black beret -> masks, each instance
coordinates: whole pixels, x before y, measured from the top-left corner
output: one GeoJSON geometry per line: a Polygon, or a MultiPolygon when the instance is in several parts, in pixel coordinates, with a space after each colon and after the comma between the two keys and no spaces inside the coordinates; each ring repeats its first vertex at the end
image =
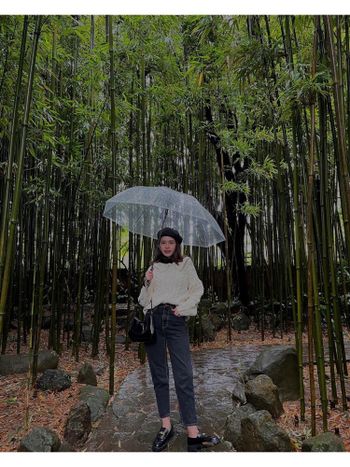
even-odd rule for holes
{"type": "Polygon", "coordinates": [[[160,241],[161,237],[166,236],[168,236],[174,238],[177,242],[177,243],[181,244],[183,240],[178,231],[169,227],[166,227],[162,229],[157,233],[158,240],[160,241]]]}

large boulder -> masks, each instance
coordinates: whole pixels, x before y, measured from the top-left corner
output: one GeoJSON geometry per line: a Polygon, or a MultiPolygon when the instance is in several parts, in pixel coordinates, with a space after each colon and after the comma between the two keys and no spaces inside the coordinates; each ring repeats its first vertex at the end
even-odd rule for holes
{"type": "Polygon", "coordinates": [[[26,452],[57,452],[59,449],[61,444],[60,440],[58,436],[53,430],[43,427],[35,427],[20,441],[20,445],[17,451],[26,452]]]}
{"type": "Polygon", "coordinates": [[[225,303],[221,302],[216,302],[210,307],[209,314],[210,320],[216,332],[220,330],[224,327],[226,323],[227,313],[227,306],[225,303]]]}
{"type": "Polygon", "coordinates": [[[64,390],[70,387],[72,383],[71,384],[71,379],[70,375],[63,370],[59,369],[48,369],[37,379],[36,386],[37,389],[55,391],[59,392],[64,390]]]}
{"type": "Polygon", "coordinates": [[[271,378],[263,374],[258,376],[252,380],[247,382],[245,388],[245,394],[248,402],[250,403],[259,410],[267,410],[271,414],[273,418],[278,418],[283,412],[283,406],[280,400],[277,386],[273,384],[271,378]]]}
{"type": "MultiPolygon", "coordinates": [[[[250,322],[250,318],[242,311],[246,309],[242,305],[240,301],[234,300],[231,304],[230,308],[231,322],[232,327],[237,330],[245,330],[249,328],[250,322]]],[[[219,331],[227,324],[227,318],[228,302],[217,302],[212,304],[210,308],[209,313],[210,319],[214,327],[215,331],[219,331]]]]}
{"type": "Polygon", "coordinates": [[[71,409],[67,419],[65,428],[64,433],[64,438],[68,445],[76,447],[81,446],[87,439],[92,427],[91,422],[91,414],[89,406],[86,402],[81,401],[71,409]]]}
{"type": "Polygon", "coordinates": [[[104,413],[108,403],[109,397],[109,393],[104,389],[89,385],[86,385],[81,388],[79,399],[82,401],[86,402],[90,409],[91,413],[91,421],[93,422],[99,419],[104,413]]]}
{"type": "Polygon", "coordinates": [[[292,446],[291,441],[287,433],[280,428],[273,420],[269,412],[265,410],[261,410],[241,419],[241,441],[243,449],[241,450],[248,452],[288,452],[292,451],[292,446]]]}
{"type": "Polygon", "coordinates": [[[91,364],[87,363],[84,363],[84,364],[81,368],[78,375],[78,383],[91,385],[92,386],[97,386],[97,380],[96,375],[93,368],[91,364]]]}
{"type": "MultiPolygon", "coordinates": [[[[12,355],[0,355],[0,376],[4,376],[12,374],[22,373],[26,373],[29,369],[29,354],[18,354],[12,355]]],[[[57,353],[53,351],[41,351],[38,355],[38,372],[42,372],[47,369],[53,369],[57,368],[59,359],[57,353]]]]}
{"type": "Polygon", "coordinates": [[[247,371],[245,375],[247,379],[251,379],[261,374],[267,374],[278,388],[281,401],[290,400],[299,400],[299,379],[298,364],[296,350],[290,346],[279,346],[265,349],[258,355],[254,363],[247,371]]]}
{"type": "Polygon", "coordinates": [[[236,376],[234,379],[233,383],[232,392],[232,400],[234,405],[237,406],[246,404],[247,402],[245,391],[245,385],[243,380],[240,376],[236,376]]]}
{"type": "Polygon", "coordinates": [[[213,327],[214,327],[214,331],[217,332],[221,330],[225,325],[226,321],[226,319],[225,315],[223,316],[216,314],[210,313],[210,321],[213,327]]]}
{"type": "Polygon", "coordinates": [[[227,417],[225,424],[224,439],[230,441],[234,447],[238,451],[245,451],[241,434],[241,423],[242,419],[256,412],[256,409],[252,405],[248,403],[237,408],[227,417]]]}
{"type": "Polygon", "coordinates": [[[232,316],[231,321],[233,329],[237,330],[238,331],[248,330],[250,325],[250,319],[247,315],[242,312],[238,312],[232,316]]]}
{"type": "Polygon", "coordinates": [[[345,450],[343,442],[341,438],[333,433],[329,432],[325,432],[313,437],[311,437],[303,441],[302,446],[302,452],[344,452],[345,450]]]}
{"type": "Polygon", "coordinates": [[[219,315],[226,316],[227,310],[227,303],[221,302],[217,302],[213,304],[212,305],[210,309],[210,313],[219,315]]]}

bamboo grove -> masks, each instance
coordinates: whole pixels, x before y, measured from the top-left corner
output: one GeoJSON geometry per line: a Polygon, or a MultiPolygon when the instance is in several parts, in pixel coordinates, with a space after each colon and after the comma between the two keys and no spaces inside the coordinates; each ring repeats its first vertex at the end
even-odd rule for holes
{"type": "Polygon", "coordinates": [[[300,373],[301,417],[305,418],[305,408],[310,401],[312,432],[316,432],[315,417],[316,403],[322,406],[324,431],[327,427],[327,409],[329,402],[347,409],[345,382],[347,371],[344,337],[350,326],[350,175],[350,62],[348,17],[274,16],[36,16],[0,16],[0,191],[1,195],[0,256],[0,346],[5,354],[12,324],[16,323],[17,352],[28,339],[32,355],[32,377],[34,382],[43,320],[50,316],[48,347],[60,352],[67,345],[78,361],[82,326],[87,314],[87,304],[92,304],[93,331],[92,356],[102,351],[110,355],[110,390],[113,394],[116,322],[118,314],[117,296],[124,269],[129,306],[137,297],[139,285],[151,256],[151,240],[128,234],[126,243],[121,241],[121,231],[101,217],[105,201],[120,190],[136,185],[163,185],[192,194],[211,211],[225,232],[227,243],[205,251],[194,248],[191,253],[206,288],[207,298],[238,301],[251,312],[264,340],[267,331],[277,337],[294,328],[300,373]],[[303,362],[308,362],[311,396],[306,402],[303,387],[303,362]],[[331,381],[331,394],[327,393],[326,372],[331,381]],[[104,349],[99,345],[102,333],[106,336],[104,349]],[[223,286],[225,281],[229,284],[228,297],[223,286]]]}

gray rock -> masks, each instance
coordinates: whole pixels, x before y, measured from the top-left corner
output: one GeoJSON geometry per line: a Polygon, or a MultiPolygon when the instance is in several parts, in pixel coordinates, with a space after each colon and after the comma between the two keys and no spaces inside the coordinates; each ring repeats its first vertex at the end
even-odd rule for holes
{"type": "Polygon", "coordinates": [[[70,445],[75,447],[80,446],[86,441],[90,432],[92,427],[91,422],[91,414],[89,406],[86,402],[80,401],[77,405],[72,408],[68,416],[64,432],[64,438],[66,442],[70,445]]]}
{"type": "Polygon", "coordinates": [[[251,367],[246,373],[247,378],[251,379],[260,374],[267,374],[278,388],[281,401],[290,400],[299,400],[299,381],[297,355],[295,349],[290,346],[279,346],[277,347],[267,348],[260,353],[251,367]]]}
{"type": "Polygon", "coordinates": [[[210,320],[214,328],[214,331],[217,332],[222,329],[225,325],[225,316],[220,316],[222,315],[210,313],[209,318],[210,316],[210,320]]]}
{"type": "Polygon", "coordinates": [[[232,444],[237,451],[244,451],[243,441],[241,435],[241,423],[242,419],[256,412],[256,409],[252,405],[248,403],[237,408],[227,417],[225,424],[224,439],[232,443],[232,444]]]}
{"type": "Polygon", "coordinates": [[[250,319],[248,316],[241,312],[234,314],[231,319],[231,321],[233,329],[238,330],[236,331],[248,330],[250,325],[250,319]]]}
{"type": "Polygon", "coordinates": [[[307,439],[303,441],[302,446],[302,452],[344,452],[345,448],[342,439],[338,436],[333,433],[329,432],[325,432],[313,437],[307,439]]]}
{"type": "Polygon", "coordinates": [[[221,302],[217,302],[211,305],[209,312],[209,317],[211,322],[214,327],[215,332],[219,331],[220,330],[225,326],[227,317],[227,303],[221,302]]]}
{"type": "Polygon", "coordinates": [[[95,368],[95,373],[97,376],[101,376],[105,371],[107,367],[108,366],[102,365],[95,368]]]}
{"type": "Polygon", "coordinates": [[[93,386],[97,386],[97,380],[96,375],[93,368],[91,364],[87,363],[84,363],[84,364],[81,368],[78,375],[78,383],[91,385],[93,386]]]}
{"type": "Polygon", "coordinates": [[[48,369],[37,379],[36,386],[37,389],[45,390],[58,391],[62,391],[70,387],[72,383],[71,384],[71,379],[70,375],[63,370],[59,369],[48,369]]]}
{"type": "Polygon", "coordinates": [[[87,403],[90,409],[91,413],[91,421],[95,421],[99,419],[104,413],[108,403],[109,399],[109,395],[108,391],[104,390],[104,389],[89,385],[86,385],[81,388],[79,399],[87,403]]]}
{"type": "Polygon", "coordinates": [[[125,344],[126,340],[126,337],[124,335],[120,335],[120,334],[116,336],[116,343],[119,344],[125,344]]]}
{"type": "Polygon", "coordinates": [[[20,445],[17,451],[26,452],[56,452],[59,450],[61,442],[57,434],[53,430],[43,427],[35,427],[20,441],[20,445]]]}
{"type": "Polygon", "coordinates": [[[245,385],[241,377],[237,376],[234,380],[233,384],[232,393],[232,398],[234,405],[243,405],[247,403],[247,401],[245,393],[245,385]]]}
{"type": "MultiPolygon", "coordinates": [[[[0,355],[0,376],[5,376],[11,374],[24,373],[29,370],[29,354],[18,354],[14,355],[0,355]]],[[[38,372],[42,372],[47,369],[53,369],[57,368],[58,364],[58,356],[56,352],[52,351],[41,351],[38,355],[38,372]]]]}
{"type": "Polygon", "coordinates": [[[263,374],[258,376],[254,379],[247,382],[245,388],[245,394],[248,402],[250,402],[256,409],[261,410],[267,410],[271,414],[273,418],[278,418],[283,412],[283,406],[280,400],[277,386],[273,384],[271,378],[263,374]]]}
{"type": "Polygon", "coordinates": [[[288,452],[292,451],[292,447],[290,439],[286,432],[281,429],[273,420],[269,412],[262,410],[263,411],[258,411],[242,419],[241,424],[241,437],[243,450],[247,452],[288,452]]]}
{"type": "Polygon", "coordinates": [[[211,314],[216,314],[225,315],[227,311],[227,303],[221,302],[216,302],[211,306],[210,311],[211,314]]]}

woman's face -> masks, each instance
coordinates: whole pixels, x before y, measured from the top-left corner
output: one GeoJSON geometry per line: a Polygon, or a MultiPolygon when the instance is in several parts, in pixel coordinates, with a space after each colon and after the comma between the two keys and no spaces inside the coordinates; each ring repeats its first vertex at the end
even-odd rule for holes
{"type": "Polygon", "coordinates": [[[174,238],[167,236],[163,236],[160,241],[160,250],[163,255],[167,257],[169,257],[174,253],[176,246],[176,242],[174,238]]]}

